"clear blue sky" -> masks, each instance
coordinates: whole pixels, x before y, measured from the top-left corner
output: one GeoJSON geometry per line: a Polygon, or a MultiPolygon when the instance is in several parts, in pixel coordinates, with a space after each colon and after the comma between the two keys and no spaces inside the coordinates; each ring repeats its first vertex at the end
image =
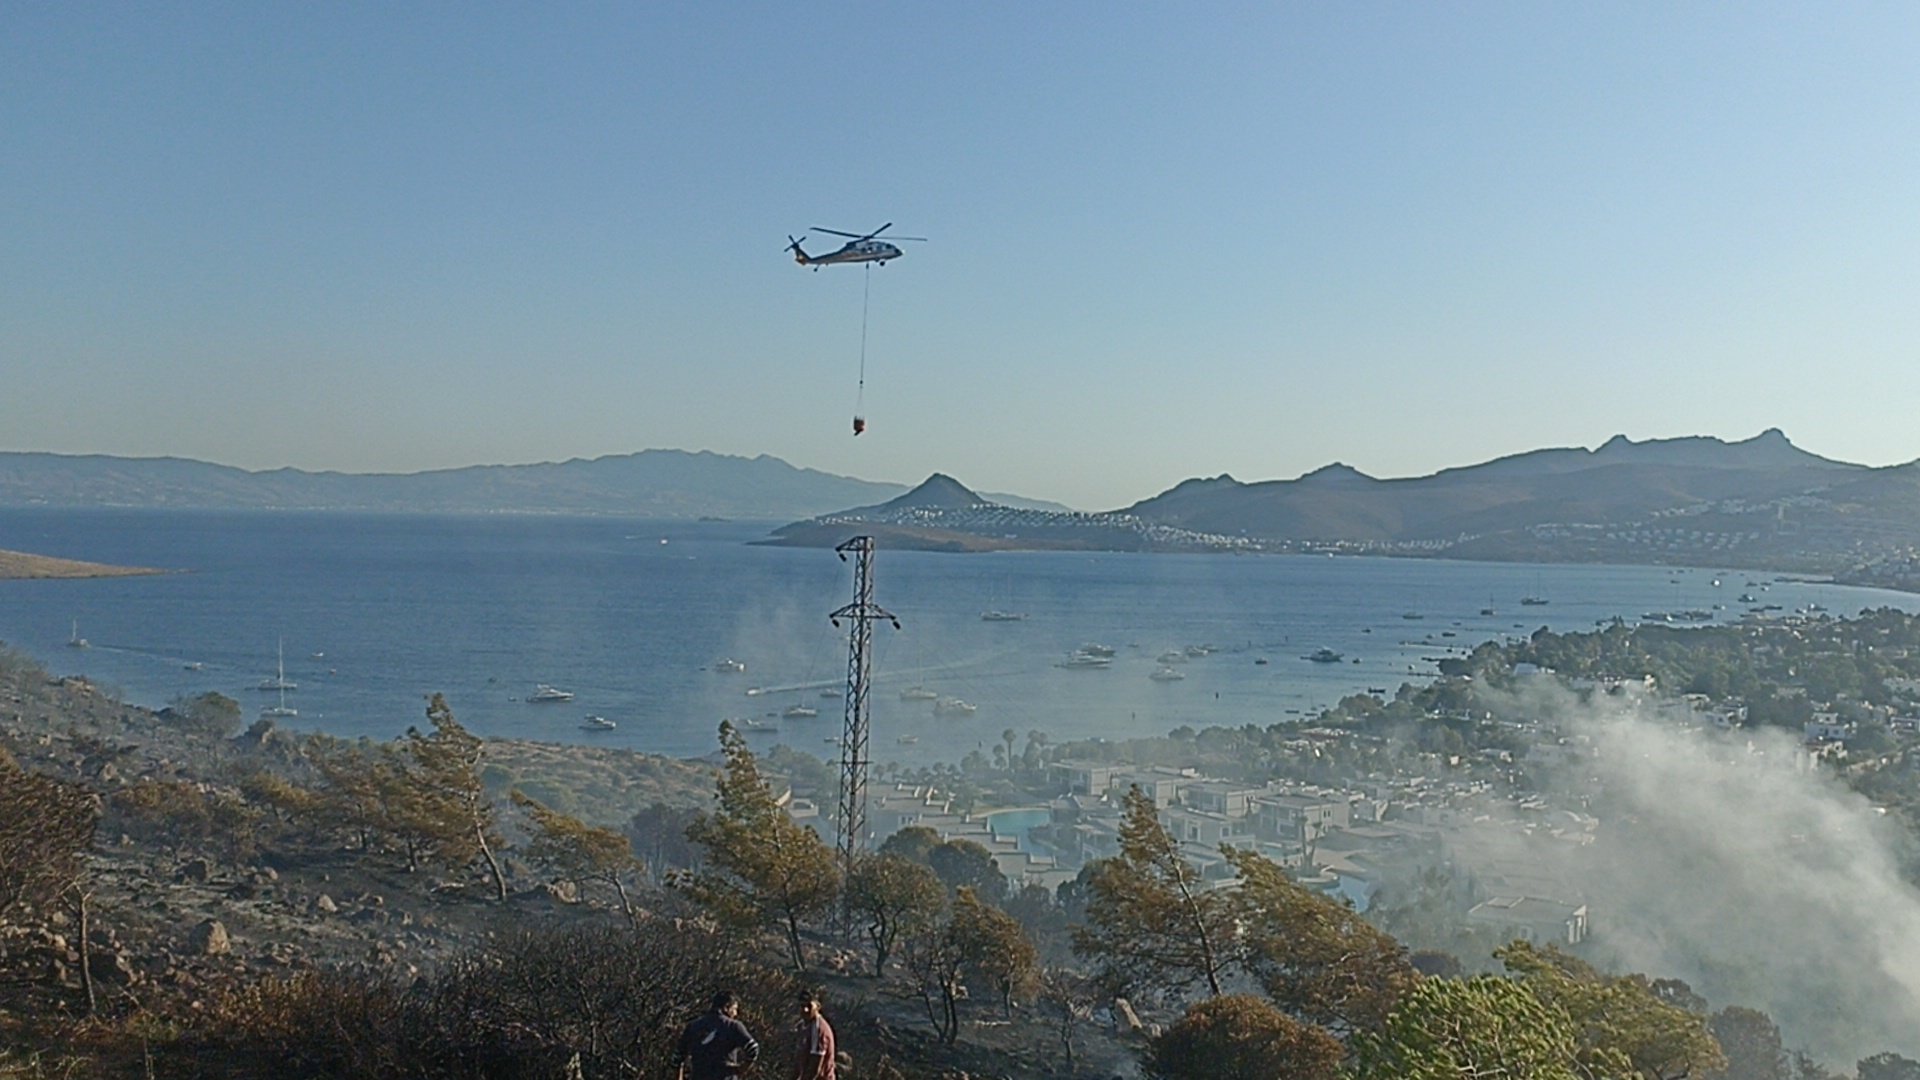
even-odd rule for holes
{"type": "Polygon", "coordinates": [[[1102,508],[1135,501],[1192,475],[1286,478],[1338,459],[1380,476],[1419,474],[1538,446],[1689,434],[1742,438],[1777,425],[1808,450],[1877,465],[1920,458],[1920,5],[1900,4],[599,4],[56,4],[10,4],[0,29],[0,449],[186,456],[243,466],[392,471],[680,448],[775,456],[837,473],[910,482],[942,469],[975,486],[1102,508]],[[863,269],[800,270],[780,249],[804,227],[872,228],[933,238],[873,275],[865,436],[851,437],[863,269]]]}

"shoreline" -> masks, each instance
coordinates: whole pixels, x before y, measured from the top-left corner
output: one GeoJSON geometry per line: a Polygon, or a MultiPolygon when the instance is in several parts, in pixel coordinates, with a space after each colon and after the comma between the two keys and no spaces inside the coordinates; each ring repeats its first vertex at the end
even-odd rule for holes
{"type": "Polygon", "coordinates": [[[0,580],[77,579],[158,575],[170,572],[156,568],[119,566],[81,561],[0,549],[0,580]]]}

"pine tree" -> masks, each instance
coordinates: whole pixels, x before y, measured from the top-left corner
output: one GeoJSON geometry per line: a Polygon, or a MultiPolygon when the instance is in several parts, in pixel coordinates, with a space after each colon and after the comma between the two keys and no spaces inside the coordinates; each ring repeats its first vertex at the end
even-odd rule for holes
{"type": "Polygon", "coordinates": [[[409,727],[405,742],[412,766],[409,777],[421,798],[419,823],[432,832],[441,843],[443,856],[456,863],[467,861],[475,854],[486,862],[499,900],[507,898],[507,883],[495,849],[502,842],[495,828],[493,806],[480,775],[480,765],[485,755],[485,742],[458,723],[442,694],[433,694],[426,713],[433,730],[430,735],[409,727]]]}
{"type": "Polygon", "coordinates": [[[1119,857],[1094,863],[1088,878],[1087,924],[1074,932],[1074,950],[1098,961],[1123,984],[1176,994],[1204,984],[1208,995],[1219,996],[1234,934],[1233,914],[1227,893],[1206,889],[1197,870],[1182,857],[1177,840],[1160,824],[1153,800],[1135,786],[1125,796],[1119,857]]]}
{"type": "Polygon", "coordinates": [[[783,935],[796,971],[805,971],[801,926],[834,907],[842,885],[833,852],[813,830],[795,822],[774,796],[743,736],[725,721],[718,732],[726,764],[717,782],[718,809],[698,817],[688,829],[688,837],[707,851],[705,869],[682,880],[687,890],[721,922],[741,928],[776,930],[783,935]]]}

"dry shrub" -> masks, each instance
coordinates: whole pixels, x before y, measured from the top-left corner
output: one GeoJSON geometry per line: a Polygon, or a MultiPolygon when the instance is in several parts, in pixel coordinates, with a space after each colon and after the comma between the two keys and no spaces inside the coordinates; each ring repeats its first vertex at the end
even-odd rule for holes
{"type": "MultiPolygon", "coordinates": [[[[166,1050],[163,1075],[292,1080],[296,1078],[401,1076],[426,1080],[526,1080],[560,1076],[577,1055],[584,1076],[670,1075],[673,1047],[682,1026],[704,1009],[713,991],[730,988],[742,998],[742,1018],[762,1039],[790,1028],[796,984],[789,976],[748,956],[727,936],[662,919],[639,925],[532,932],[459,957],[437,975],[406,988],[377,975],[354,972],[312,973],[254,984],[218,999],[191,1035],[166,1050]]],[[[768,1054],[781,1054],[778,1038],[768,1040],[768,1054]]]]}
{"type": "Polygon", "coordinates": [[[266,979],[236,989],[213,1000],[194,1035],[177,1045],[181,1055],[194,1061],[192,1074],[213,1076],[366,1077],[400,1074],[405,1053],[403,993],[392,981],[370,973],[340,970],[304,972],[285,978],[266,979]]]}

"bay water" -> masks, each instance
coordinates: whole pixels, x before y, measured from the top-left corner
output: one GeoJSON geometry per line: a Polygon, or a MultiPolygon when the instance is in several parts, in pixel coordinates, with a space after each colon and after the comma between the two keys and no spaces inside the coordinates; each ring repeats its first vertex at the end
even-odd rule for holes
{"type": "MultiPolygon", "coordinates": [[[[757,720],[751,739],[837,758],[848,635],[826,616],[852,599],[852,568],[829,551],[756,546],[769,524],[511,516],[372,515],[343,513],[0,509],[0,548],[178,572],[136,578],[0,581],[0,640],[62,674],[80,674],[148,707],[213,689],[241,700],[250,717],[279,697],[255,687],[274,673],[281,642],[298,717],[280,723],[350,737],[390,738],[423,721],[426,695],[444,691],[461,722],[482,735],[612,745],[684,757],[711,753],[721,718],[757,720]],[[569,703],[528,702],[540,683],[573,692],[569,703]],[[584,730],[589,715],[614,721],[611,730],[584,730]],[[743,662],[745,672],[717,671],[723,658],[743,662]],[[796,706],[818,716],[784,718],[796,706]]],[[[1437,660],[1484,640],[1694,608],[1727,622],[1762,604],[1846,614],[1881,605],[1920,611],[1920,597],[1721,568],[1475,563],[1409,559],[1033,552],[959,555],[881,550],[875,558],[876,601],[901,621],[874,626],[873,758],[920,765],[990,750],[1004,730],[1045,732],[1052,740],[1154,736],[1179,726],[1266,724],[1303,717],[1347,694],[1431,679],[1437,660]],[[1061,668],[1067,654],[1089,644],[1114,650],[1108,668],[1061,668]],[[970,715],[900,694],[920,689],[976,706],[970,715]],[[1013,621],[982,620],[988,609],[1025,616],[1013,621]],[[1306,660],[1320,649],[1341,654],[1336,662],[1306,660]]]]}

